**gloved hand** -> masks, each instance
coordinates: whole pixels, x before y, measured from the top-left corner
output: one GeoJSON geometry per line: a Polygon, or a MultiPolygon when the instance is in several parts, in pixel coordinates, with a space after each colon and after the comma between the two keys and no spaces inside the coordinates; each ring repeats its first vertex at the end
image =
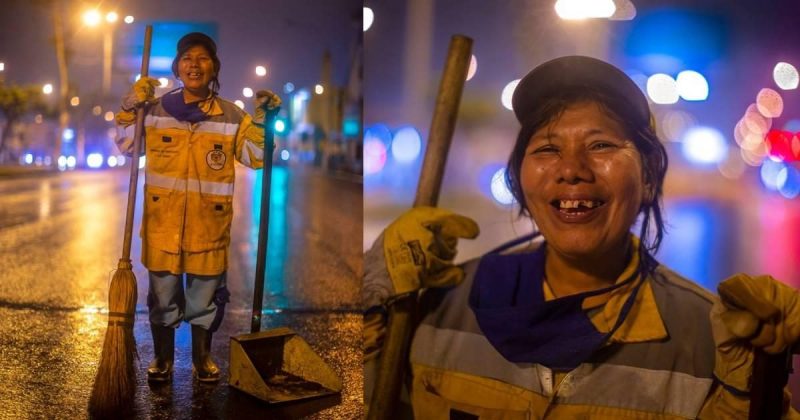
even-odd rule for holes
{"type": "Polygon", "coordinates": [[[745,274],[737,274],[723,281],[718,288],[720,300],[715,301],[710,314],[712,330],[715,344],[717,348],[714,374],[725,384],[743,392],[749,391],[754,356],[753,347],[760,347],[768,353],[780,353],[800,338],[800,296],[797,290],[776,281],[769,276],[751,277],[745,274]]]}
{"type": "Polygon", "coordinates": [[[475,238],[479,233],[479,228],[476,222],[469,218],[443,209],[428,207],[416,207],[406,212],[388,226],[365,255],[364,260],[365,272],[362,292],[364,304],[369,307],[381,304],[391,297],[413,292],[422,288],[451,286],[460,283],[464,276],[463,270],[451,263],[456,255],[457,238],[475,238]]]}
{"type": "Polygon", "coordinates": [[[275,118],[280,109],[280,105],[282,104],[281,98],[276,94],[269,90],[260,90],[256,93],[254,101],[255,109],[253,122],[262,126],[265,121],[270,121],[275,118]]]}
{"type": "Polygon", "coordinates": [[[122,100],[122,109],[128,111],[138,107],[144,104],[155,102],[155,88],[161,85],[157,79],[146,77],[142,77],[135,82],[130,91],[122,100]]]}
{"type": "Polygon", "coordinates": [[[739,338],[748,339],[753,346],[762,348],[765,352],[775,354],[783,352],[786,348],[797,342],[800,337],[800,293],[795,289],[777,281],[767,275],[752,277],[741,273],[728,278],[719,285],[718,292],[727,310],[721,313],[721,320],[729,331],[739,338]]]}

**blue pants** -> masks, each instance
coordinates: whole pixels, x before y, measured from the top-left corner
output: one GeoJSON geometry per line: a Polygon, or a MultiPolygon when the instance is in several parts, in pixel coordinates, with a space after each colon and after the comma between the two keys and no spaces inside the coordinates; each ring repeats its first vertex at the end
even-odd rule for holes
{"type": "Polygon", "coordinates": [[[149,288],[147,301],[149,310],[149,316],[151,324],[156,325],[177,328],[182,320],[213,332],[220,326],[224,313],[224,306],[229,300],[229,294],[226,287],[226,272],[213,276],[203,276],[186,273],[186,286],[184,291],[182,274],[177,275],[167,272],[157,272],[149,271],[149,288]]]}

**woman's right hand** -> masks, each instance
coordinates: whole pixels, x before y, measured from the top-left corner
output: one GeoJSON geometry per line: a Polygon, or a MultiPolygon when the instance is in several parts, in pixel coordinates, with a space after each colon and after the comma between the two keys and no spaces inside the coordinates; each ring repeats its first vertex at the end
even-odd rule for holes
{"type": "Polygon", "coordinates": [[[145,104],[155,102],[155,88],[160,86],[159,80],[148,77],[142,77],[135,82],[130,91],[122,100],[122,108],[125,110],[131,110],[145,104]]]}
{"type": "Polygon", "coordinates": [[[464,278],[463,269],[452,264],[457,252],[456,248],[458,238],[466,238],[473,239],[479,235],[479,227],[474,220],[447,210],[430,207],[416,207],[406,212],[388,226],[365,256],[365,274],[363,288],[364,302],[368,307],[380,304],[393,297],[417,291],[422,288],[451,286],[459,284],[464,278]]]}

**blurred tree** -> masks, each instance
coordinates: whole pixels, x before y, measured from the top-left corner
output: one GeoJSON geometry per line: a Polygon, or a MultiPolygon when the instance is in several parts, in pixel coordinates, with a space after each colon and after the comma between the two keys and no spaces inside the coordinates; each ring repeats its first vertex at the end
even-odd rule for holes
{"type": "Polygon", "coordinates": [[[14,84],[10,85],[0,82],[0,112],[5,118],[5,124],[0,135],[0,163],[4,162],[5,156],[4,149],[13,127],[23,116],[29,112],[37,111],[49,114],[42,92],[40,87],[35,85],[19,86],[14,84]]]}

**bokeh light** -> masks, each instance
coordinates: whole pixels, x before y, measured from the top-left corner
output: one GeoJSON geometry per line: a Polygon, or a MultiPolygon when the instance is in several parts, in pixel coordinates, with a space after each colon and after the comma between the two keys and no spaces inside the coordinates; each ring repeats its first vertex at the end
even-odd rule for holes
{"type": "Polygon", "coordinates": [[[772,124],[772,119],[764,116],[758,109],[756,104],[750,104],[748,107],[743,118],[745,128],[750,132],[763,137],[769,130],[772,124]]]}
{"type": "Polygon", "coordinates": [[[503,89],[501,95],[501,102],[504,107],[509,110],[513,110],[512,100],[513,94],[516,88],[520,81],[520,79],[516,79],[508,83],[503,89]]]}
{"type": "Polygon", "coordinates": [[[235,102],[233,103],[241,109],[244,109],[245,105],[246,104],[242,101],[237,99],[237,100],[233,101],[235,102]]]}
{"type": "Polygon", "coordinates": [[[366,32],[372,25],[374,21],[374,13],[371,8],[367,7],[363,7],[363,31],[366,32]]]}
{"type": "Polygon", "coordinates": [[[114,112],[110,111],[107,111],[104,115],[104,120],[110,122],[114,120],[114,112]]]}
{"type": "Polygon", "coordinates": [[[80,103],[80,98],[77,96],[72,96],[70,100],[70,105],[74,107],[78,106],[80,103]]]}
{"type": "Polygon", "coordinates": [[[253,91],[251,88],[247,87],[245,87],[244,89],[243,87],[242,93],[244,97],[249,98],[253,96],[253,91]]]}
{"type": "Polygon", "coordinates": [[[679,97],[677,82],[669,75],[661,73],[657,73],[650,76],[647,81],[647,94],[654,103],[659,104],[673,104],[678,101],[679,97]]]}
{"type": "Polygon", "coordinates": [[[722,176],[729,179],[739,179],[744,173],[747,168],[747,166],[742,159],[740,154],[737,150],[729,148],[727,158],[718,163],[718,169],[722,176]]]}
{"type": "Polygon", "coordinates": [[[573,20],[591,18],[608,18],[615,14],[616,8],[613,0],[558,0],[555,4],[555,10],[560,18],[568,20],[573,20]]]}
{"type": "Polygon", "coordinates": [[[421,137],[419,133],[414,127],[408,126],[400,129],[394,134],[391,145],[391,150],[393,158],[399,162],[404,163],[413,162],[420,155],[421,147],[421,137]]]}
{"type": "Polygon", "coordinates": [[[767,88],[763,88],[758,93],[756,101],[756,105],[759,112],[764,116],[770,118],[778,118],[782,113],[784,107],[782,98],[778,92],[772,89],[767,88]]]}
{"type": "Polygon", "coordinates": [[[52,93],[53,91],[53,85],[49,83],[48,83],[44,85],[43,86],[42,91],[43,93],[48,95],[52,93]]]}
{"type": "Polygon", "coordinates": [[[779,187],[778,184],[778,176],[782,169],[786,168],[786,165],[782,162],[774,161],[770,159],[765,159],[762,164],[760,172],[762,182],[766,188],[773,191],[777,191],[779,187]]]}
{"type": "Polygon", "coordinates": [[[127,24],[130,24],[134,22],[134,17],[130,15],[129,15],[124,18],[124,22],[127,24]]]}
{"type": "Polygon", "coordinates": [[[117,13],[112,11],[113,12],[108,12],[105,17],[105,20],[110,23],[113,23],[117,21],[118,19],[118,15],[117,13]]]}
{"type": "Polygon", "coordinates": [[[324,93],[324,89],[323,85],[319,84],[317,84],[314,89],[315,93],[319,95],[323,94],[324,93]]]}
{"type": "Polygon", "coordinates": [[[380,141],[374,138],[370,138],[364,142],[363,150],[364,158],[364,171],[365,175],[376,174],[382,170],[386,162],[386,146],[380,141]]]}
{"type": "Polygon", "coordinates": [[[664,140],[675,141],[680,141],[685,132],[696,123],[695,118],[687,112],[679,110],[669,110],[662,116],[661,123],[657,127],[661,129],[664,140]]]}
{"type": "Polygon", "coordinates": [[[102,17],[98,10],[93,9],[85,11],[82,17],[85,24],[89,26],[95,26],[100,23],[102,17]]]}
{"type": "Polygon", "coordinates": [[[788,199],[793,199],[800,195],[800,171],[796,168],[792,166],[785,166],[778,174],[777,181],[779,194],[788,199]]]}
{"type": "Polygon", "coordinates": [[[679,73],[676,79],[678,93],[681,98],[688,101],[703,101],[707,99],[709,94],[709,87],[707,81],[703,75],[695,71],[690,70],[686,70],[679,73]]]}
{"type": "Polygon", "coordinates": [[[724,137],[720,131],[714,128],[705,126],[697,126],[687,130],[682,142],[682,151],[685,157],[692,162],[700,164],[716,164],[727,158],[728,149],[728,145],[724,137]]]}
{"type": "Polygon", "coordinates": [[[267,72],[267,71],[266,67],[259,65],[260,66],[256,66],[255,71],[256,75],[260,77],[266,76],[267,72]]]}
{"type": "Polygon", "coordinates": [[[280,156],[281,160],[286,161],[288,161],[290,157],[290,152],[287,150],[285,149],[280,152],[280,156]]]}
{"type": "Polygon", "coordinates": [[[466,77],[466,81],[468,81],[472,79],[475,75],[477,70],[477,59],[474,53],[471,57],[467,75],[466,77]]]}
{"type": "Polygon", "coordinates": [[[100,116],[102,113],[102,107],[98,105],[97,105],[93,107],[92,110],[93,115],[98,116],[100,116]]]}
{"type": "Polygon", "coordinates": [[[284,93],[288,93],[286,94],[293,92],[295,88],[294,84],[290,82],[288,82],[284,84],[284,89],[283,87],[284,93]]]}
{"type": "Polygon", "coordinates": [[[104,161],[103,156],[99,153],[92,153],[87,156],[86,161],[87,166],[90,168],[96,169],[101,167],[104,161]]]}
{"type": "Polygon", "coordinates": [[[797,69],[791,64],[784,62],[778,62],[773,70],[773,78],[778,87],[784,90],[789,90],[796,89],[800,80],[797,69]]]}
{"type": "Polygon", "coordinates": [[[169,86],[169,79],[165,77],[162,77],[158,78],[160,85],[159,87],[165,88],[169,86]]]}
{"type": "Polygon", "coordinates": [[[117,160],[116,156],[109,156],[107,159],[107,165],[112,168],[117,166],[117,160]]]}
{"type": "Polygon", "coordinates": [[[500,204],[505,205],[512,205],[515,201],[512,193],[509,191],[505,181],[505,168],[499,168],[493,175],[491,179],[491,191],[493,199],[500,204]]]}

